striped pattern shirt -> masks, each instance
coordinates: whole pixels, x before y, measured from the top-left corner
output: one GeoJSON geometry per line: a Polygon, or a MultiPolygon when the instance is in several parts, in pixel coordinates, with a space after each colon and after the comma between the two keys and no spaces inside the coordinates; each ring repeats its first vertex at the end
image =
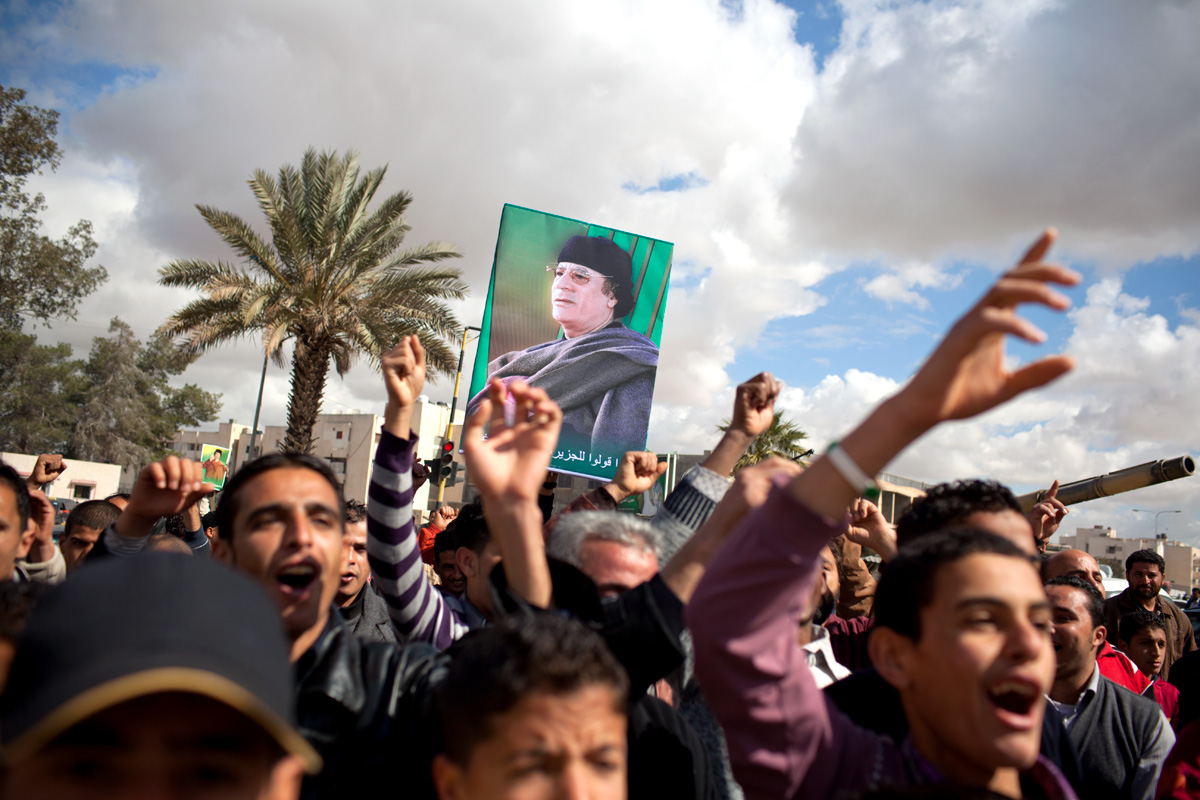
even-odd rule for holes
{"type": "Polygon", "coordinates": [[[386,601],[391,621],[400,641],[422,641],[444,650],[469,630],[469,626],[425,576],[412,513],[412,462],[417,443],[415,434],[405,441],[384,430],[377,448],[367,502],[368,559],[374,584],[386,601]]]}

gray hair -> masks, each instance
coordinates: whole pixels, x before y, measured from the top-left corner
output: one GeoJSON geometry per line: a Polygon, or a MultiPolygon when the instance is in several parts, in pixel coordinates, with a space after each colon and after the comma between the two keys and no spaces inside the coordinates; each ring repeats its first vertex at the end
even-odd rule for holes
{"type": "Polygon", "coordinates": [[[611,511],[581,511],[563,515],[554,526],[546,545],[546,555],[582,569],[582,548],[585,542],[591,540],[611,541],[630,547],[652,552],[661,560],[662,541],[658,530],[647,522],[630,514],[611,511]]]}

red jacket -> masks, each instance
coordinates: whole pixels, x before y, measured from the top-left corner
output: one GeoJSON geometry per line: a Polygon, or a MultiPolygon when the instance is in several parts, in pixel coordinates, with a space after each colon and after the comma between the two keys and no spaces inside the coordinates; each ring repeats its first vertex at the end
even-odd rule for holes
{"type": "Polygon", "coordinates": [[[1097,654],[1097,663],[1102,676],[1137,694],[1143,694],[1150,685],[1150,680],[1145,674],[1140,672],[1127,656],[1113,648],[1109,642],[1105,641],[1097,654]]]}

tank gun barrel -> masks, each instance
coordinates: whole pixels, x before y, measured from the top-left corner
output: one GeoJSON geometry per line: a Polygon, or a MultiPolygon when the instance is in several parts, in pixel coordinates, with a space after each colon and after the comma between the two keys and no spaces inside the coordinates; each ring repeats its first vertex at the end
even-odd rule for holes
{"type": "MultiPolygon", "coordinates": [[[[1194,475],[1196,470],[1195,461],[1189,454],[1177,458],[1154,461],[1105,474],[1061,485],[1056,497],[1067,506],[1194,475]]],[[[1047,490],[1040,490],[1017,497],[1022,509],[1027,512],[1045,497],[1047,490]]]]}

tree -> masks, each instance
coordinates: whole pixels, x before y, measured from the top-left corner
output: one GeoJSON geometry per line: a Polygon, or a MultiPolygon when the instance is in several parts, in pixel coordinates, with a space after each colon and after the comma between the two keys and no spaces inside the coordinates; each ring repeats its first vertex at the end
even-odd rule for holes
{"type": "Polygon", "coordinates": [[[169,377],[180,374],[195,358],[179,351],[169,337],[157,336],[144,344],[139,341],[130,327],[117,318],[110,322],[110,336],[96,338],[83,371],[88,384],[67,451],[72,457],[137,468],[165,456],[170,450],[173,436],[179,429],[215,419],[220,406],[220,396],[190,384],[180,388],[170,387],[169,377]]]}
{"type": "Polygon", "coordinates": [[[95,290],[108,277],[103,267],[85,268],[84,263],[97,251],[90,222],[82,220],[72,226],[63,238],[54,241],[39,233],[42,224],[39,216],[47,207],[41,193],[31,196],[24,190],[27,179],[44,168],[56,169],[61,156],[55,140],[58,112],[24,104],[25,91],[0,86],[0,326],[13,330],[20,330],[22,314],[44,322],[53,317],[74,318],[78,301],[95,290]]]}
{"type": "Polygon", "coordinates": [[[5,388],[0,394],[0,449],[23,453],[57,453],[65,450],[79,415],[79,403],[84,394],[85,380],[82,375],[82,362],[73,359],[70,345],[45,346],[37,344],[36,337],[0,327],[0,385],[5,388]]]}
{"type": "Polygon", "coordinates": [[[444,340],[456,340],[462,329],[443,301],[463,298],[468,290],[457,269],[417,266],[460,256],[453,246],[435,241],[407,249],[401,245],[410,228],[403,215],[413,198],[405,191],[386,197],[373,212],[367,211],[386,173],[386,168],[373,169],[360,177],[356,154],[318,153],[309,148],[299,170],[285,164],[276,180],[260,169],[248,180],[272,233],[269,243],[237,215],[198,204],[200,215],[245,262],[241,267],[223,261],[177,260],[160,269],[161,284],[198,289],[203,296],[174,313],[160,330],[167,335],[181,338],[183,351],[197,355],[225,342],[259,333],[266,354],[282,367],[285,342],[294,342],[285,450],[309,453],[331,359],[339,376],[344,376],[357,356],[366,354],[377,367],[382,354],[404,335],[420,334],[432,369],[449,374],[456,363],[454,349],[444,340]]]}
{"type": "MultiPolygon", "coordinates": [[[[784,418],[782,409],[775,411],[770,427],[754,440],[747,452],[739,459],[734,468],[735,472],[745,467],[754,465],[774,455],[792,460],[801,461],[810,451],[801,445],[808,435],[794,423],[784,418]]],[[[728,430],[729,422],[718,426],[721,432],[728,430]]]]}

